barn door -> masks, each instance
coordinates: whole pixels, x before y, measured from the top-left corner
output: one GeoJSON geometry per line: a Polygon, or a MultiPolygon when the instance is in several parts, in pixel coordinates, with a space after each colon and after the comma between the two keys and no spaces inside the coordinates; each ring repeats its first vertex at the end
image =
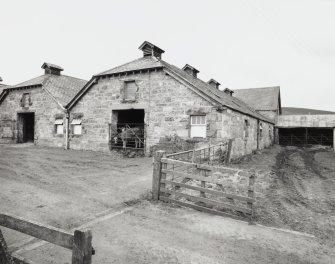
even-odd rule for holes
{"type": "Polygon", "coordinates": [[[17,123],[17,142],[19,143],[23,143],[24,141],[24,130],[23,132],[24,126],[24,119],[22,114],[18,114],[17,123]]]}

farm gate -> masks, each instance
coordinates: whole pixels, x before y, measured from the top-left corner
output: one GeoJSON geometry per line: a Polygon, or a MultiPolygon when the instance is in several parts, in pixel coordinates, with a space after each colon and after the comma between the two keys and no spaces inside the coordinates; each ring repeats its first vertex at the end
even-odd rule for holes
{"type": "MultiPolygon", "coordinates": [[[[0,213],[0,226],[1,226],[20,232],[34,237],[65,248],[72,250],[72,264],[92,264],[92,256],[95,252],[92,246],[92,234],[90,230],[75,230],[74,234],[60,229],[34,222],[18,217],[3,213],[0,213]]],[[[9,254],[5,240],[0,229],[0,264],[33,264],[33,262],[25,260],[19,256],[13,256],[9,254]]]]}
{"type": "Polygon", "coordinates": [[[154,159],[153,182],[153,199],[173,203],[205,212],[217,215],[230,217],[235,219],[248,220],[251,224],[253,220],[254,188],[255,172],[232,168],[225,166],[229,161],[232,140],[229,143],[225,143],[200,149],[187,151],[166,155],[164,151],[156,151],[154,159]]]}

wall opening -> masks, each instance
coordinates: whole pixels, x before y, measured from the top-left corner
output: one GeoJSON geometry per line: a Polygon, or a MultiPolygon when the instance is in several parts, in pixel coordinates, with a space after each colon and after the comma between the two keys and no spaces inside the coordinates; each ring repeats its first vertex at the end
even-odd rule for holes
{"type": "Polygon", "coordinates": [[[18,113],[18,143],[34,142],[35,126],[35,114],[33,113],[18,113]]]}
{"type": "Polygon", "coordinates": [[[131,109],[127,110],[112,110],[112,121],[110,127],[110,144],[112,148],[135,149],[143,149],[145,146],[145,128],[144,119],[145,113],[144,109],[131,109]]]}
{"type": "Polygon", "coordinates": [[[279,128],[279,144],[282,145],[300,146],[309,145],[318,145],[333,146],[333,128],[279,128]]]}

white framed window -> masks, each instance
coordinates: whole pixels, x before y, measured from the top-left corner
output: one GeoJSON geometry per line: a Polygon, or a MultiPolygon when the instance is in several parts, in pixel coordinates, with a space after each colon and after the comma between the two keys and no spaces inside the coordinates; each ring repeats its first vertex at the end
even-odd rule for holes
{"type": "Polygon", "coordinates": [[[73,134],[76,135],[81,135],[82,133],[82,123],[81,119],[73,119],[71,123],[73,130],[73,134]]]}
{"type": "Polygon", "coordinates": [[[204,138],[206,138],[206,132],[207,128],[206,121],[206,116],[204,115],[192,115],[191,118],[191,125],[190,134],[191,138],[199,137],[204,138]]]}
{"type": "Polygon", "coordinates": [[[56,129],[56,134],[63,134],[64,132],[63,119],[56,119],[54,125],[55,123],[55,129],[56,127],[55,131],[56,129]]]}
{"type": "Polygon", "coordinates": [[[124,100],[130,101],[131,100],[135,100],[136,98],[137,86],[135,82],[136,81],[127,81],[125,82],[124,91],[124,100]]]}

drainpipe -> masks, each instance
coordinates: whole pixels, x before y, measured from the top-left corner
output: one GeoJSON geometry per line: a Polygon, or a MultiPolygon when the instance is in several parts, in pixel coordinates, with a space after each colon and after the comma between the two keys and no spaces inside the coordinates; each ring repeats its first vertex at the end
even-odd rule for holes
{"type": "Polygon", "coordinates": [[[65,132],[65,149],[68,150],[69,148],[69,113],[67,109],[66,111],[66,116],[65,127],[66,125],[65,132]]]}
{"type": "Polygon", "coordinates": [[[261,120],[257,119],[257,131],[256,129],[257,133],[257,150],[259,150],[259,146],[260,144],[259,145],[260,141],[259,143],[260,137],[260,130],[259,132],[260,121],[261,120]]]}

